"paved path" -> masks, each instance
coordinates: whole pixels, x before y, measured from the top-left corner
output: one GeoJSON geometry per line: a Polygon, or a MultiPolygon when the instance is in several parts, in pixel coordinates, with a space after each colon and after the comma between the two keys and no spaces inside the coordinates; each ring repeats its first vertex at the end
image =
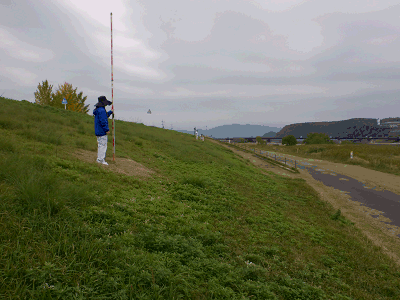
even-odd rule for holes
{"type": "MultiPolygon", "coordinates": [[[[377,189],[376,184],[368,185],[364,182],[345,175],[344,172],[338,173],[334,169],[319,168],[318,160],[297,158],[296,161],[296,165],[300,170],[305,170],[316,180],[321,181],[324,185],[332,187],[348,194],[353,201],[357,201],[372,209],[381,212],[381,215],[392,221],[390,222],[385,222],[385,224],[390,224],[400,227],[400,193],[396,193],[392,191],[377,189]]],[[[262,155],[268,154],[268,156],[273,156],[277,155],[277,160],[281,162],[285,162],[285,158],[288,166],[294,167],[295,163],[295,159],[282,154],[273,152],[261,151],[262,155]]],[[[381,172],[369,170],[368,171],[376,172],[374,176],[382,176],[381,172]]],[[[400,182],[400,177],[389,174],[385,174],[399,178],[396,179],[400,182]]],[[[379,217],[379,213],[371,216],[377,218],[379,217]]],[[[400,232],[396,235],[400,238],[400,232]]]]}
{"type": "Polygon", "coordinates": [[[282,176],[294,179],[304,179],[308,185],[312,186],[319,195],[321,200],[331,203],[334,209],[340,209],[343,215],[351,221],[372,241],[379,246],[400,265],[400,176],[388,174],[354,165],[349,165],[314,159],[303,158],[276,152],[268,152],[269,157],[275,159],[284,163],[286,159],[287,166],[294,166],[294,160],[301,174],[295,174],[287,171],[283,168],[270,163],[262,157],[267,153],[256,149],[256,154],[243,151],[228,145],[224,145],[243,158],[248,159],[255,165],[269,172],[282,176]]]}
{"type": "MultiPolygon", "coordinates": [[[[386,190],[382,191],[376,190],[376,186],[372,187],[368,186],[364,183],[345,175],[322,169],[320,169],[316,166],[311,165],[305,167],[314,179],[321,181],[324,185],[332,187],[348,194],[353,201],[357,201],[368,207],[382,213],[380,214],[371,214],[372,217],[377,218],[381,215],[392,221],[383,223],[394,225],[400,227],[400,195],[394,193],[386,190]]],[[[396,235],[400,238],[400,232],[396,235]]],[[[392,228],[389,230],[395,232],[392,228]]]]}

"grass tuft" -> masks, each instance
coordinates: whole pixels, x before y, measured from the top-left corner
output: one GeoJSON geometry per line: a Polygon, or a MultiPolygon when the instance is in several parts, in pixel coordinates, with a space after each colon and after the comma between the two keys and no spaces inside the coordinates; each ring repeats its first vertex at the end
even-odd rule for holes
{"type": "Polygon", "coordinates": [[[336,213],[333,215],[331,217],[332,220],[338,220],[341,214],[341,212],[339,208],[336,213]]]}
{"type": "Polygon", "coordinates": [[[208,185],[206,180],[204,178],[194,177],[196,176],[192,176],[190,177],[185,178],[182,180],[182,184],[189,184],[193,186],[201,188],[205,188],[208,185]]]}

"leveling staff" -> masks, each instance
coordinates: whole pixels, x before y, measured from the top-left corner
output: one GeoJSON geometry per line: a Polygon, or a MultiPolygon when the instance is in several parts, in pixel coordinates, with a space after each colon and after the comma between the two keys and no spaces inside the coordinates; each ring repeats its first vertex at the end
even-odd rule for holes
{"type": "Polygon", "coordinates": [[[109,165],[105,160],[107,148],[107,144],[108,140],[107,135],[109,133],[108,118],[114,112],[110,111],[106,113],[105,106],[113,104],[111,101],[107,100],[105,96],[101,96],[97,98],[99,102],[95,106],[96,108],[94,109],[93,114],[95,116],[94,120],[95,132],[96,137],[97,135],[98,147],[98,153],[97,162],[105,165],[109,165]]]}

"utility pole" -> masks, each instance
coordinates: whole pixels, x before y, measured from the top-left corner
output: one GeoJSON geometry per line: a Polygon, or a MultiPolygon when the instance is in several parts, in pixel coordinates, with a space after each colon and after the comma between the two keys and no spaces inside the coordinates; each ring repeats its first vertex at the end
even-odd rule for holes
{"type": "Polygon", "coordinates": [[[164,121],[162,119],[162,127],[164,130],[164,121]]]}

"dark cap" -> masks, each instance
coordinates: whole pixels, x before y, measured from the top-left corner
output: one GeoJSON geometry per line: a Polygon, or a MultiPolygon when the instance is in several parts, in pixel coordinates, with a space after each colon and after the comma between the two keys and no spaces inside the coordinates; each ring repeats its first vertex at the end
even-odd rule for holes
{"type": "Polygon", "coordinates": [[[108,99],[104,96],[100,96],[99,98],[98,96],[98,102],[95,106],[101,107],[101,106],[105,107],[103,106],[111,105],[112,103],[111,101],[107,100],[108,99]]]}

